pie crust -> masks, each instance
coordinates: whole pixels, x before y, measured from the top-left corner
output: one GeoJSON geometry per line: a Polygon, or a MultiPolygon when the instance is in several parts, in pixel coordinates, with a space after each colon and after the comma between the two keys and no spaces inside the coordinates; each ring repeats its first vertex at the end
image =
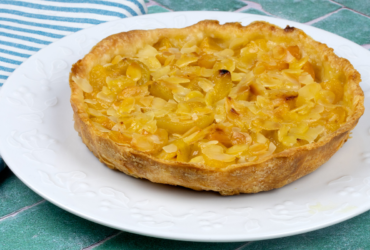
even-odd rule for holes
{"type": "Polygon", "coordinates": [[[147,179],[153,182],[181,186],[197,190],[209,190],[218,192],[222,195],[233,195],[243,193],[256,193],[282,187],[312,172],[328,160],[348,139],[351,131],[356,125],[364,111],[364,96],[359,84],[361,80],[360,75],[353,67],[348,60],[336,56],[331,48],[314,40],[299,29],[288,26],[284,29],[265,22],[254,22],[247,26],[243,26],[239,23],[228,23],[221,25],[216,21],[202,21],[192,26],[181,29],[136,30],[112,35],[99,42],[84,58],[73,65],[69,80],[71,91],[71,103],[74,114],[75,128],[86,145],[100,161],[106,164],[109,168],[118,170],[133,177],[147,179]],[[147,44],[153,45],[162,37],[175,37],[184,38],[188,36],[199,36],[200,34],[230,39],[235,36],[249,36],[262,37],[267,40],[282,41],[287,41],[303,48],[312,60],[321,64],[323,68],[315,69],[320,79],[325,77],[329,67],[331,71],[339,72],[340,79],[346,87],[344,94],[344,98],[350,111],[345,123],[341,124],[339,128],[333,132],[326,134],[318,140],[301,146],[289,148],[256,161],[234,164],[219,168],[200,163],[163,160],[144,152],[135,149],[129,145],[118,144],[105,133],[96,128],[89,117],[88,108],[84,100],[84,81],[88,81],[90,72],[94,66],[109,64],[116,55],[122,55],[127,58],[133,58],[137,52],[147,44]]]}

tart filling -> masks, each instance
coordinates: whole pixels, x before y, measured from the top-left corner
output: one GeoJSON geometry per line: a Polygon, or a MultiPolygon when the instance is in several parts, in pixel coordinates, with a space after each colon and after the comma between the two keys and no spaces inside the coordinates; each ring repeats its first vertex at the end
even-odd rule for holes
{"type": "MultiPolygon", "coordinates": [[[[309,148],[334,136],[342,129],[342,133],[347,132],[353,127],[363,112],[363,95],[359,85],[360,76],[345,59],[340,59],[325,45],[315,42],[301,31],[288,26],[285,30],[263,22],[257,22],[245,27],[235,23],[221,26],[212,21],[205,21],[191,27],[189,32],[173,29],[161,30],[157,33],[146,31],[136,31],[114,35],[102,41],[81,61],[74,65],[71,75],[72,103],[74,110],[96,134],[124,148],[140,152],[150,158],[162,162],[187,163],[193,166],[214,169],[225,169],[232,165],[251,165],[270,159],[275,155],[297,148],[309,148]],[[136,37],[143,38],[139,43],[136,37]]],[[[111,166],[117,168],[116,163],[111,166]]]]}

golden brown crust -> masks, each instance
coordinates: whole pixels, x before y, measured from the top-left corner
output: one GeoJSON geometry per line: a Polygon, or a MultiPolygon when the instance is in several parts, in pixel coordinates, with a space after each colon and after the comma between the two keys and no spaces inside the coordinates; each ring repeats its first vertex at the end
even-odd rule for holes
{"type": "MultiPolygon", "coordinates": [[[[184,186],[196,190],[210,190],[219,192],[223,195],[232,195],[242,193],[255,193],[281,187],[294,181],[312,172],[328,160],[343,144],[349,138],[349,133],[356,125],[364,110],[364,96],[359,84],[361,80],[359,74],[348,61],[335,55],[332,49],[321,43],[315,41],[299,29],[290,27],[283,29],[265,22],[255,22],[245,27],[237,23],[228,23],[220,26],[217,21],[203,21],[192,26],[182,29],[164,29],[145,31],[136,30],[111,36],[98,43],[86,57],[73,65],[70,77],[70,86],[72,91],[71,104],[74,112],[75,126],[83,141],[94,154],[104,163],[111,168],[116,169],[134,177],[147,179],[153,182],[184,186]],[[343,72],[343,77],[347,82],[348,89],[345,98],[353,111],[346,123],[336,131],[323,137],[319,141],[302,146],[288,149],[270,156],[259,161],[240,164],[235,164],[219,169],[211,168],[199,163],[186,163],[161,160],[149,155],[126,146],[119,145],[114,142],[104,133],[97,130],[89,120],[83,98],[83,92],[72,79],[72,76],[88,79],[88,74],[94,65],[108,63],[115,55],[120,54],[129,57],[133,55],[146,44],[153,44],[161,38],[169,35],[183,37],[190,33],[194,35],[202,33],[226,37],[233,35],[249,34],[249,36],[258,38],[262,33],[266,39],[277,40],[284,38],[285,42],[304,47],[308,55],[316,58],[310,58],[316,62],[326,62],[333,68],[343,72]]],[[[327,76],[323,73],[319,73],[318,78],[324,81],[327,76]]]]}

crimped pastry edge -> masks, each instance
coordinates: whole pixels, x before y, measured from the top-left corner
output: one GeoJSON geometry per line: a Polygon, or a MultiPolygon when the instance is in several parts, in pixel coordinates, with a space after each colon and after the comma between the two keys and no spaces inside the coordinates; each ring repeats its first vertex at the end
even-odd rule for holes
{"type": "Polygon", "coordinates": [[[220,26],[218,22],[209,20],[201,22],[183,29],[161,29],[146,31],[137,30],[113,35],[101,41],[92,49],[90,53],[73,65],[69,80],[71,89],[71,103],[74,113],[75,127],[83,141],[99,160],[111,168],[116,169],[137,178],[144,178],[154,182],[187,187],[196,190],[210,190],[218,192],[223,195],[232,195],[242,193],[255,193],[281,187],[294,181],[314,171],[329,159],[343,144],[348,138],[350,132],[356,125],[364,110],[364,95],[359,85],[360,75],[346,59],[337,57],[331,48],[324,44],[317,42],[297,28],[288,28],[282,29],[274,25],[264,22],[256,22],[244,27],[237,23],[228,23],[220,26]],[[333,67],[342,70],[348,82],[348,92],[351,93],[353,114],[349,118],[339,129],[315,142],[302,146],[288,149],[258,161],[232,165],[219,169],[212,168],[200,163],[187,163],[162,160],[126,146],[119,145],[112,141],[106,134],[99,131],[94,127],[88,117],[82,91],[72,79],[72,75],[88,79],[88,74],[93,66],[109,61],[116,54],[134,55],[138,49],[148,42],[154,42],[168,33],[177,34],[203,31],[208,32],[235,32],[233,33],[261,31],[268,36],[283,36],[295,41],[299,45],[306,47],[313,47],[320,52],[322,61],[327,61],[333,67]]]}

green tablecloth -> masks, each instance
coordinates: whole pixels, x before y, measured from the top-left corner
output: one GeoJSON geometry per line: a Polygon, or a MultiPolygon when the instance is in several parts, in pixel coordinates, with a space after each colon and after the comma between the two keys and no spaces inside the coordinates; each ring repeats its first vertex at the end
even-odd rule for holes
{"type": "MultiPolygon", "coordinates": [[[[28,188],[7,168],[0,173],[0,249],[143,249],[264,249],[370,249],[370,211],[345,222],[320,230],[295,236],[263,241],[230,243],[205,243],[185,242],[152,238],[119,231],[93,223],[66,212],[46,201],[28,188]]],[[[234,0],[155,0],[146,0],[149,13],[195,10],[209,10],[228,11],[257,14],[273,16],[308,24],[332,32],[349,39],[368,49],[370,48],[370,1],[364,0],[259,0],[252,1],[234,0]]]]}

